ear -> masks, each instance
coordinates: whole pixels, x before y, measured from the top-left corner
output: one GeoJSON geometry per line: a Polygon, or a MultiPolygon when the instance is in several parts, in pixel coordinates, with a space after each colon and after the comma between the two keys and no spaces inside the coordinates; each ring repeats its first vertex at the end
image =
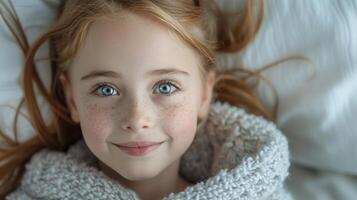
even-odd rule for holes
{"type": "Polygon", "coordinates": [[[66,102],[66,104],[70,112],[72,120],[77,123],[79,123],[79,116],[77,108],[74,101],[73,96],[72,88],[70,84],[70,82],[66,74],[62,73],[59,77],[63,90],[66,102]]]}
{"type": "Polygon", "coordinates": [[[207,74],[207,76],[205,81],[203,84],[203,90],[201,102],[198,114],[198,116],[201,120],[202,119],[206,117],[208,113],[212,98],[213,89],[215,82],[216,75],[214,71],[215,70],[210,70],[207,74]]]}

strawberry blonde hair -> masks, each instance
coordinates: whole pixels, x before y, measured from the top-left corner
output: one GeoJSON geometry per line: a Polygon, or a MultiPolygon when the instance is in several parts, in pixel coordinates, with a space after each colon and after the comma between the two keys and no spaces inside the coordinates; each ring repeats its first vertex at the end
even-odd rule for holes
{"type": "Polygon", "coordinates": [[[253,93],[255,86],[247,83],[247,79],[253,77],[257,79],[264,80],[259,73],[264,70],[250,71],[238,67],[235,71],[218,72],[215,58],[217,53],[234,52],[241,52],[253,40],[261,25],[264,13],[264,7],[263,0],[247,0],[245,6],[241,11],[234,27],[229,26],[224,15],[213,0],[174,0],[67,0],[63,0],[59,6],[58,19],[54,25],[44,33],[30,46],[11,2],[5,5],[4,1],[0,1],[0,14],[23,51],[25,58],[22,81],[24,97],[17,108],[14,123],[14,129],[15,141],[0,131],[1,140],[0,153],[0,200],[18,187],[26,164],[34,153],[44,148],[54,149],[60,151],[64,151],[72,144],[82,137],[79,125],[73,122],[65,102],[63,91],[58,79],[60,74],[67,69],[76,53],[83,42],[90,26],[98,17],[119,14],[124,10],[153,17],[171,29],[201,55],[202,61],[201,74],[204,79],[207,72],[213,69],[216,73],[216,82],[214,86],[213,99],[228,102],[233,105],[243,107],[248,111],[274,121],[276,114],[277,103],[273,111],[268,111],[253,93]],[[51,79],[50,92],[41,80],[35,65],[35,55],[38,50],[48,40],[50,45],[51,79]],[[18,143],[16,125],[20,108],[24,103],[28,110],[28,118],[36,132],[35,136],[22,143],[18,143]],[[40,94],[49,105],[53,119],[50,124],[46,125],[36,98],[40,94]]]}

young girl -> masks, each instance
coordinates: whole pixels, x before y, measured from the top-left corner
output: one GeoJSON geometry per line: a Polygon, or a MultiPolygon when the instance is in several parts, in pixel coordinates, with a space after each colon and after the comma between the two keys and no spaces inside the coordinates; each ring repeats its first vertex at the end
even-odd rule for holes
{"type": "Polygon", "coordinates": [[[248,1],[237,28],[233,31],[227,28],[219,11],[213,1],[171,0],[69,0],[60,5],[60,17],[51,29],[42,35],[27,52],[24,73],[24,86],[25,100],[31,121],[37,132],[35,137],[21,144],[7,139],[8,143],[14,145],[1,153],[1,195],[8,200],[19,199],[131,199],[135,200],[178,199],[291,199],[290,195],[284,188],[283,183],[288,174],[289,160],[287,141],[280,131],[270,121],[272,117],[253,95],[252,89],[241,79],[218,70],[215,59],[218,52],[241,51],[253,38],[258,29],[262,16],[262,5],[258,20],[253,17],[253,1],[248,1]],[[52,73],[51,91],[47,91],[36,72],[35,55],[39,47],[48,39],[51,45],[52,73]],[[36,100],[35,89],[39,91],[49,103],[54,120],[49,125],[45,123],[36,100]]]}

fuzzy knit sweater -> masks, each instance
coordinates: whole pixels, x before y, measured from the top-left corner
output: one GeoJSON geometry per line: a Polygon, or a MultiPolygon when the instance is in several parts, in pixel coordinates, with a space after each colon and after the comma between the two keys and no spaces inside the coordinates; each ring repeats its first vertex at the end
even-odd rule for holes
{"type": "MultiPolygon", "coordinates": [[[[246,113],[245,110],[226,103],[217,101],[211,105],[208,117],[203,126],[197,130],[193,143],[181,158],[180,173],[184,178],[194,184],[183,191],[167,195],[163,200],[266,200],[288,200],[293,199],[284,187],[284,180],[288,175],[289,161],[288,144],[286,139],[273,123],[267,121],[261,117],[246,113]]],[[[139,200],[138,195],[133,191],[121,185],[108,177],[98,169],[97,160],[87,147],[83,139],[69,147],[68,152],[60,152],[44,149],[36,153],[26,165],[26,170],[19,187],[5,199],[9,200],[40,200],[55,199],[78,200],[82,199],[91,200],[108,200],[112,199],[125,200],[139,200]]]]}

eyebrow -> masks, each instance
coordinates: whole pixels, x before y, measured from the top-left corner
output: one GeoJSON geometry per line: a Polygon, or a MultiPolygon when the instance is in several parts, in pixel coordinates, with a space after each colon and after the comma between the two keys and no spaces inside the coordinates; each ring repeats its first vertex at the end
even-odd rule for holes
{"type": "MultiPolygon", "coordinates": [[[[81,79],[81,80],[85,80],[92,79],[96,77],[101,77],[99,76],[105,77],[118,78],[122,78],[123,76],[122,74],[114,71],[96,70],[94,70],[92,71],[86,75],[84,75],[81,79]]],[[[149,72],[147,72],[145,76],[155,76],[167,74],[179,74],[187,76],[189,76],[189,73],[184,71],[173,68],[169,68],[171,69],[161,69],[153,70],[149,72]]]]}

